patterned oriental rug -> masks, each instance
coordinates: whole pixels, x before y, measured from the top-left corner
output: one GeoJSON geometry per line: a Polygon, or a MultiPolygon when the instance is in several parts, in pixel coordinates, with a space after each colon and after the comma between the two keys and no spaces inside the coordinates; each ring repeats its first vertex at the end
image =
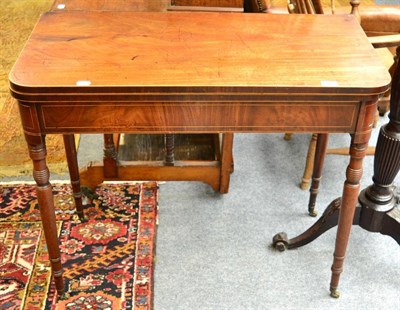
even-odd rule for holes
{"type": "Polygon", "coordinates": [[[87,221],[81,222],[75,213],[72,192],[69,185],[61,184],[53,185],[57,222],[65,281],[67,293],[64,298],[57,298],[55,287],[51,278],[51,271],[43,233],[34,185],[0,185],[0,309],[152,309],[152,278],[157,208],[158,187],[156,182],[135,184],[101,184],[91,197],[85,197],[87,221]]]}

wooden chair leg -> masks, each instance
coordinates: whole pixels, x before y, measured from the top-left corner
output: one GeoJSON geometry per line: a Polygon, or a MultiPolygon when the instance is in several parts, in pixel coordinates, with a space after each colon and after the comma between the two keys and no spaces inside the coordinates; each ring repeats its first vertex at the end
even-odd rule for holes
{"type": "Polygon", "coordinates": [[[318,135],[317,134],[313,134],[311,138],[310,142],[306,159],[305,167],[300,187],[303,190],[307,190],[309,187],[311,180],[312,173],[314,162],[317,139],[318,135]]]}
{"type": "Polygon", "coordinates": [[[314,163],[312,179],[312,185],[311,183],[309,202],[308,209],[309,215],[315,217],[317,214],[315,210],[316,199],[319,189],[319,184],[321,179],[324,161],[326,154],[327,147],[328,141],[328,134],[318,134],[317,139],[315,153],[314,163]]]}
{"type": "Polygon", "coordinates": [[[79,217],[79,218],[83,219],[84,217],[83,211],[82,194],[81,190],[80,181],[79,169],[77,159],[77,152],[75,143],[75,139],[73,134],[67,134],[63,136],[64,144],[70,177],[74,198],[75,203],[76,211],[79,217]]]}

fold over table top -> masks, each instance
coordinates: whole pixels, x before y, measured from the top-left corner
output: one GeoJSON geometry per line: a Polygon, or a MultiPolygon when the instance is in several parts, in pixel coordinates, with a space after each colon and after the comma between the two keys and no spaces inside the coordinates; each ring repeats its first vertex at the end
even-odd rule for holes
{"type": "Polygon", "coordinates": [[[254,92],[267,94],[278,93],[284,94],[297,93],[305,94],[324,93],[370,96],[384,92],[390,82],[390,76],[355,19],[352,15],[333,16],[323,15],[286,15],[180,12],[58,12],[43,14],[9,76],[12,94],[19,99],[28,101],[33,97],[51,93],[75,95],[84,94],[125,94],[142,92],[203,93],[217,89],[221,92],[254,92]]]}

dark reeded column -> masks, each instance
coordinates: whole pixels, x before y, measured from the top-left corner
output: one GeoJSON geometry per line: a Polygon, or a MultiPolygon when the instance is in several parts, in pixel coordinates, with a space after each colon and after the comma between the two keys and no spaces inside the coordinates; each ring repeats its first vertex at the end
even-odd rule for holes
{"type": "Polygon", "coordinates": [[[393,182],[400,169],[400,74],[399,65],[397,65],[397,69],[393,76],[391,92],[389,123],[381,128],[379,135],[375,154],[373,184],[364,190],[360,196],[360,204],[363,206],[359,225],[365,229],[375,232],[380,232],[391,236],[400,244],[400,218],[398,212],[394,208],[397,202],[393,182]]]}

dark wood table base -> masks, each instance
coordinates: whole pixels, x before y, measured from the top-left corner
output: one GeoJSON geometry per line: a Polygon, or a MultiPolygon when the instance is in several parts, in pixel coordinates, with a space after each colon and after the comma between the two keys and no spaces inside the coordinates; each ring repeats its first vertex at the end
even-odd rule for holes
{"type": "MultiPolygon", "coordinates": [[[[377,232],[392,237],[400,246],[400,207],[399,204],[400,196],[396,195],[392,200],[397,204],[385,212],[386,207],[391,206],[372,206],[364,203],[369,203],[365,195],[366,189],[360,195],[360,201],[356,208],[355,215],[353,221],[353,225],[357,225],[371,232],[377,232]],[[362,202],[363,198],[366,200],[362,202]]],[[[287,234],[283,232],[276,234],[273,238],[273,246],[280,251],[297,248],[307,244],[311,242],[330,229],[338,225],[339,217],[339,213],[341,202],[341,198],[337,198],[328,206],[323,214],[317,222],[304,232],[298,236],[288,239],[287,234]]],[[[337,287],[331,286],[331,296],[336,298],[340,296],[337,287]]]]}
{"type": "MultiPolygon", "coordinates": [[[[396,195],[394,199],[396,201],[396,205],[387,211],[375,209],[361,203],[361,202],[357,205],[353,221],[353,225],[357,225],[371,232],[378,232],[384,235],[392,236],[400,246],[400,205],[399,207],[400,196],[396,195]]],[[[275,248],[281,251],[301,247],[315,240],[321,235],[338,224],[340,206],[341,202],[341,198],[338,198],[332,201],[318,221],[300,235],[290,239],[288,239],[287,234],[283,232],[276,234],[273,238],[273,244],[275,248]]],[[[365,191],[363,191],[360,196],[365,196],[365,191]]]]}

